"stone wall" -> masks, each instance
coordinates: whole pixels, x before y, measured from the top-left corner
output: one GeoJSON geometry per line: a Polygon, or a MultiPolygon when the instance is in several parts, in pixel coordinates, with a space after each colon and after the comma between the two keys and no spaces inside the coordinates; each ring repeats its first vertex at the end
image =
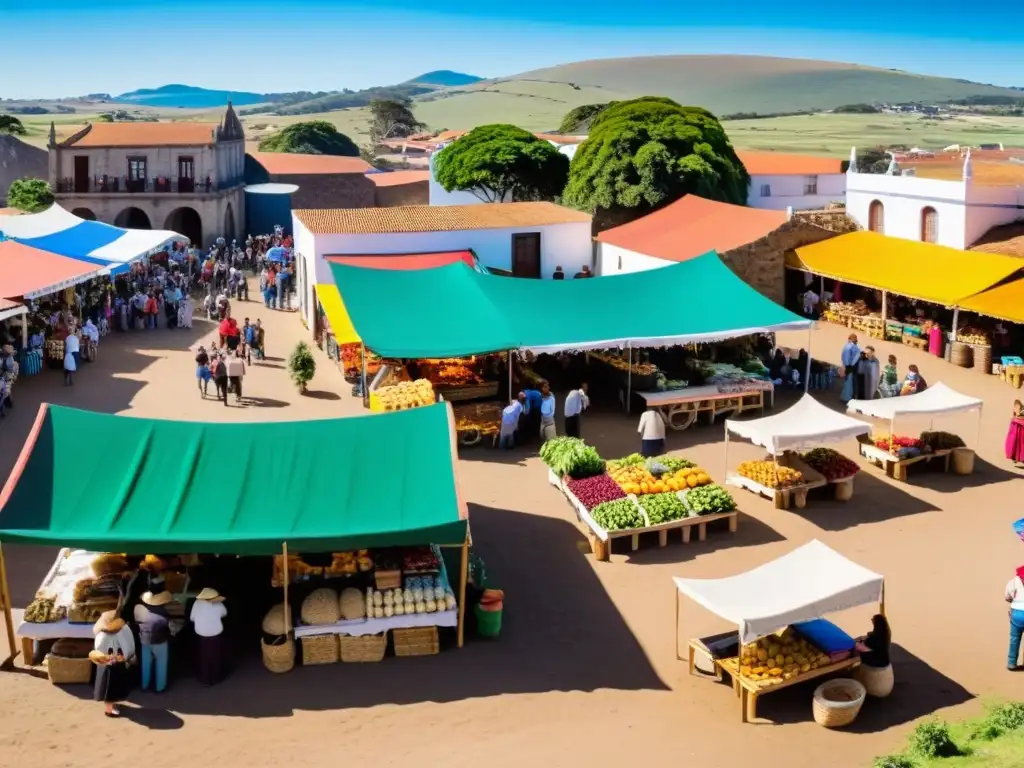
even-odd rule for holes
{"type": "Polygon", "coordinates": [[[13,181],[23,178],[37,178],[46,180],[48,176],[48,153],[44,150],[30,145],[13,136],[7,135],[0,135],[0,207],[3,207],[9,186],[13,181]]]}
{"type": "Polygon", "coordinates": [[[402,184],[376,187],[376,207],[391,207],[429,204],[429,180],[423,180],[402,184]]]}
{"type": "Polygon", "coordinates": [[[844,234],[859,230],[860,226],[846,213],[845,205],[835,205],[823,210],[803,211],[794,213],[793,219],[839,234],[844,234]]]}
{"type": "Polygon", "coordinates": [[[293,184],[300,188],[292,196],[292,209],[322,209],[375,207],[377,186],[362,173],[349,174],[279,174],[270,176],[271,182],[293,184]]]}

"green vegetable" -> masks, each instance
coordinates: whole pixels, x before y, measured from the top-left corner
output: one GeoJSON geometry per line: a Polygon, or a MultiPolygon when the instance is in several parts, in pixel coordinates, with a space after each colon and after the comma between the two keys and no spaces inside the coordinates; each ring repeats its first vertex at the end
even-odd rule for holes
{"type": "Polygon", "coordinates": [[[694,514],[701,515],[719,514],[731,511],[736,508],[736,503],[729,493],[718,484],[710,484],[690,489],[685,492],[686,504],[694,514]]]}
{"type": "Polygon", "coordinates": [[[637,452],[626,457],[609,462],[609,469],[624,467],[638,466],[645,463],[647,459],[637,452]]]}
{"type": "Polygon", "coordinates": [[[622,499],[601,503],[591,511],[591,516],[600,527],[607,531],[616,531],[642,527],[644,523],[639,511],[631,499],[622,499]]]}
{"type": "Polygon", "coordinates": [[[568,437],[557,437],[547,441],[541,446],[540,455],[542,460],[558,477],[571,476],[577,479],[593,476],[603,473],[605,469],[605,463],[594,448],[587,445],[580,439],[568,437]]]}
{"type": "Polygon", "coordinates": [[[668,456],[661,456],[653,460],[665,467],[670,472],[674,472],[686,468],[694,468],[695,464],[685,459],[668,456]]]}
{"type": "Polygon", "coordinates": [[[638,501],[646,513],[651,525],[657,525],[661,523],[680,519],[687,516],[687,509],[676,492],[663,492],[665,493],[646,494],[638,496],[638,501]]]}

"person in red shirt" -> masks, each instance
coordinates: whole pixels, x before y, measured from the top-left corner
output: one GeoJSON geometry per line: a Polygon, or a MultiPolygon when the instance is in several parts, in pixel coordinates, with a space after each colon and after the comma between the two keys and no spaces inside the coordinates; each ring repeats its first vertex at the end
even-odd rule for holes
{"type": "Polygon", "coordinates": [[[227,347],[232,352],[238,349],[241,337],[241,331],[236,321],[233,317],[229,317],[226,321],[228,325],[226,336],[227,347]]]}
{"type": "Polygon", "coordinates": [[[146,300],[144,310],[146,316],[148,328],[153,329],[157,327],[158,304],[155,298],[151,291],[146,300]]]}

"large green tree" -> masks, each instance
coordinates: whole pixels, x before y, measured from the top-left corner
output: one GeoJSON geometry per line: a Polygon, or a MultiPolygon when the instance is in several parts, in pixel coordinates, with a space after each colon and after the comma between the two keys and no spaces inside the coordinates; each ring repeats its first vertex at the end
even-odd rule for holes
{"type": "Polygon", "coordinates": [[[292,124],[282,130],[263,139],[259,146],[260,151],[349,156],[359,156],[359,148],[349,137],[338,131],[334,125],[326,121],[319,120],[292,124]]]}
{"type": "Polygon", "coordinates": [[[560,132],[566,134],[580,134],[588,132],[595,117],[616,102],[582,105],[572,109],[564,116],[559,128],[560,132]]]}
{"type": "Polygon", "coordinates": [[[737,204],[746,204],[749,177],[717,118],[704,108],[682,106],[668,98],[643,97],[615,103],[594,117],[588,139],[579,146],[571,164],[568,183],[563,198],[563,203],[595,214],[595,229],[600,230],[633,220],[691,193],[711,199],[737,204]]]}
{"type": "Polygon", "coordinates": [[[440,151],[435,158],[435,172],[437,180],[447,191],[459,190],[468,191],[485,202],[541,200],[551,200],[561,194],[567,180],[569,160],[551,144],[518,127],[505,124],[494,124],[477,127],[440,151]]]}
{"type": "Polygon", "coordinates": [[[383,140],[394,138],[404,138],[425,126],[416,119],[411,109],[411,101],[407,99],[373,99],[370,103],[371,118],[370,133],[371,140],[374,145],[383,140]]]}
{"type": "Polygon", "coordinates": [[[0,134],[23,135],[27,132],[20,119],[12,115],[0,114],[0,134]]]}
{"type": "Polygon", "coordinates": [[[34,213],[44,210],[53,204],[55,199],[49,183],[44,180],[36,178],[22,178],[11,183],[7,192],[6,201],[8,206],[30,213],[34,213]]]}

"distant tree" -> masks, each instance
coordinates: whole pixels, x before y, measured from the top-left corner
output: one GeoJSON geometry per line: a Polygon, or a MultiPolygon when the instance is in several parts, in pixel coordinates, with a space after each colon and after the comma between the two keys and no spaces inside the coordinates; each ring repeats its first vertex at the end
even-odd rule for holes
{"type": "Polygon", "coordinates": [[[55,199],[51,188],[48,182],[42,179],[25,177],[11,183],[7,192],[6,202],[8,206],[30,213],[34,213],[44,210],[53,204],[55,199]]]}
{"type": "Polygon", "coordinates": [[[359,147],[346,135],[338,131],[334,125],[326,121],[313,121],[296,123],[288,126],[281,131],[264,138],[259,145],[259,151],[353,156],[359,156],[359,147]]]}
{"type": "Polygon", "coordinates": [[[407,98],[400,99],[373,99],[369,105],[372,117],[369,131],[371,140],[375,144],[387,139],[407,137],[422,128],[424,124],[417,120],[411,110],[411,101],[407,98]]]}
{"type": "Polygon", "coordinates": [[[619,102],[600,113],[592,122],[588,139],[579,146],[571,163],[568,184],[562,199],[563,203],[595,214],[595,229],[600,230],[633,220],[668,204],[689,193],[712,199],[741,205],[746,203],[749,177],[718,119],[705,109],[680,105],[668,98],[644,97],[619,102]]]}
{"type": "MultiPolygon", "coordinates": [[[[862,150],[857,153],[857,164],[859,173],[870,174],[885,174],[890,164],[890,150],[882,146],[875,147],[862,150]]],[[[844,160],[843,167],[843,172],[847,170],[849,163],[844,160]]]]}
{"type": "Polygon", "coordinates": [[[0,134],[21,135],[25,135],[27,131],[20,120],[16,117],[12,115],[0,114],[0,134]]]}
{"type": "Polygon", "coordinates": [[[435,169],[437,180],[447,191],[458,190],[469,191],[484,202],[500,202],[508,200],[550,200],[560,195],[565,186],[569,165],[568,158],[550,143],[520,128],[505,123],[477,127],[440,151],[436,156],[435,169]]]}
{"type": "Polygon", "coordinates": [[[601,104],[591,104],[578,106],[566,113],[559,127],[559,132],[567,134],[582,134],[588,131],[594,118],[615,102],[601,104]]]}
{"type": "Polygon", "coordinates": [[[881,109],[873,105],[865,103],[856,103],[839,106],[833,109],[833,113],[860,114],[876,114],[881,113],[881,109]]]}
{"type": "Polygon", "coordinates": [[[103,122],[110,123],[114,121],[113,115],[109,113],[104,113],[96,116],[95,122],[103,122]]]}

